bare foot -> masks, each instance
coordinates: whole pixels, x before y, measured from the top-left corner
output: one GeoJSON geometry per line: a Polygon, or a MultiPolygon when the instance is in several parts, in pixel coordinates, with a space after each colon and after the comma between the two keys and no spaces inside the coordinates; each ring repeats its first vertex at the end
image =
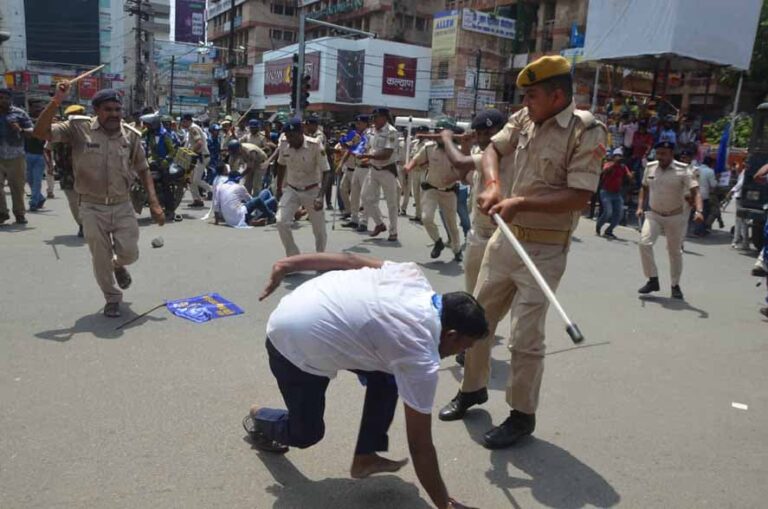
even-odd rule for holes
{"type": "Polygon", "coordinates": [[[350,472],[352,478],[359,479],[365,478],[374,474],[387,472],[388,473],[395,472],[399,470],[408,463],[408,459],[396,461],[390,460],[373,453],[374,454],[367,454],[355,455],[353,461],[350,472]]]}
{"type": "Polygon", "coordinates": [[[250,407],[249,413],[252,418],[256,418],[255,417],[257,413],[260,408],[258,405],[255,404],[250,407]]]}

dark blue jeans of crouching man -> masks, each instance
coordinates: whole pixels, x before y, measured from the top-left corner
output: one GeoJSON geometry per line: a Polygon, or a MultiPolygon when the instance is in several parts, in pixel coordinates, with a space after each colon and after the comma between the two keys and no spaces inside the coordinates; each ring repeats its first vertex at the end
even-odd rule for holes
{"type": "MultiPolygon", "coordinates": [[[[324,421],[325,395],[330,379],[302,371],[277,351],[268,338],[266,344],[271,370],[276,380],[288,410],[265,408],[260,408],[255,416],[256,428],[268,438],[285,445],[306,448],[318,443],[324,436],[325,428],[324,421]]],[[[393,375],[381,372],[354,371],[364,383],[366,390],[363,413],[355,454],[368,454],[388,450],[388,430],[394,417],[398,396],[397,388],[393,375]]]]}

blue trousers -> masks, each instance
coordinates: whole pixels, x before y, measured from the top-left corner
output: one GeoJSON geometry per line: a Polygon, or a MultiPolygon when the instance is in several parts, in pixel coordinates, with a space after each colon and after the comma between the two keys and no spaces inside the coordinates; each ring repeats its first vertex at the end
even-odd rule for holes
{"type": "Polygon", "coordinates": [[[45,198],[41,192],[42,185],[45,175],[45,163],[44,156],[40,154],[26,154],[26,164],[27,162],[26,174],[27,182],[31,190],[31,196],[29,202],[29,209],[36,209],[40,207],[45,200],[45,198]]]}
{"type": "MultiPolygon", "coordinates": [[[[268,338],[266,344],[271,370],[276,379],[288,410],[265,408],[259,409],[255,417],[256,427],[268,438],[285,445],[306,448],[318,443],[324,436],[325,428],[324,419],[325,395],[330,379],[304,372],[294,365],[275,349],[268,338]]],[[[394,417],[398,396],[397,388],[393,376],[386,373],[354,371],[361,379],[365,380],[366,392],[362,419],[355,454],[369,454],[388,449],[388,430],[394,417]]]]}
{"type": "Polygon", "coordinates": [[[602,226],[610,221],[609,226],[605,233],[612,233],[615,227],[620,223],[623,212],[624,203],[621,193],[617,193],[609,192],[605,190],[600,190],[601,213],[597,221],[597,229],[600,230],[602,226]]]}
{"type": "Polygon", "coordinates": [[[247,212],[246,215],[246,221],[248,222],[252,219],[258,219],[262,217],[265,217],[270,220],[274,220],[275,218],[277,207],[277,201],[272,195],[270,189],[264,189],[256,196],[247,202],[245,204],[247,212]]]}

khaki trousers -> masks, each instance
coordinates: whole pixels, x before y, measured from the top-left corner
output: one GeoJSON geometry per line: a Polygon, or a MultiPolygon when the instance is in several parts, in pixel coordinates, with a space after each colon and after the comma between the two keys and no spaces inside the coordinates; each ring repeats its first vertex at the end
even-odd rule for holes
{"type": "Polygon", "coordinates": [[[294,221],[294,216],[301,206],[307,210],[312,227],[315,240],[316,252],[324,252],[327,244],[327,236],[324,211],[315,211],[314,202],[318,195],[318,189],[314,188],[306,191],[297,191],[286,185],[278,205],[278,210],[276,216],[276,225],[287,256],[299,255],[300,251],[295,242],[291,228],[294,221]]]}
{"type": "Polygon", "coordinates": [[[340,196],[343,204],[343,212],[351,214],[352,213],[351,202],[351,198],[352,180],[355,172],[344,169],[341,181],[338,190],[340,196]]]}
{"type": "Polygon", "coordinates": [[[266,168],[261,165],[260,166],[251,170],[245,178],[243,184],[247,191],[253,196],[257,196],[262,189],[262,185],[266,172],[266,168]]]}
{"type": "Polygon", "coordinates": [[[84,235],[91,253],[94,275],[104,295],[106,302],[122,302],[122,292],[115,286],[114,273],[114,266],[126,266],[135,262],[139,256],[138,240],[139,236],[139,229],[137,220],[134,213],[132,203],[130,201],[117,205],[100,205],[89,203],[81,203],[79,211],[83,226],[84,235]]]}
{"type": "Polygon", "coordinates": [[[79,195],[73,190],[69,189],[65,189],[61,191],[63,191],[67,200],[70,211],[74,219],[78,225],[81,225],[80,214],[79,195]]]}
{"type": "Polygon", "coordinates": [[[46,178],[46,187],[47,185],[46,194],[53,194],[55,187],[55,180],[54,169],[46,163],[46,170],[45,174],[46,178]]]}
{"type": "Polygon", "coordinates": [[[409,203],[412,192],[411,177],[405,170],[403,165],[398,165],[398,178],[400,190],[402,197],[399,208],[403,211],[406,211],[409,203]]]}
{"type": "Polygon", "coordinates": [[[670,262],[671,282],[672,286],[679,285],[683,267],[683,260],[681,250],[684,232],[682,214],[664,217],[648,211],[642,228],[639,248],[644,275],[648,278],[658,277],[658,272],[654,257],[653,247],[658,237],[663,233],[667,239],[667,248],[670,262]]]}
{"type": "Polygon", "coordinates": [[[353,173],[351,183],[350,199],[351,215],[350,220],[353,222],[367,225],[367,215],[365,211],[361,213],[360,209],[362,192],[364,183],[370,171],[370,168],[362,168],[358,166],[353,173]]]}
{"type": "Polygon", "coordinates": [[[411,192],[413,196],[415,209],[415,217],[422,218],[421,184],[424,172],[420,170],[419,171],[413,170],[409,176],[410,183],[411,187],[411,192]]]}
{"type": "MultiPolygon", "coordinates": [[[[511,407],[525,413],[535,413],[538,406],[540,389],[544,366],[545,343],[545,320],[549,302],[523,262],[500,231],[496,231],[488,242],[475,289],[474,294],[485,310],[491,333],[466,351],[463,382],[460,391],[467,392],[475,391],[487,386],[491,367],[491,351],[494,341],[494,332],[499,322],[507,312],[511,311],[511,332],[508,345],[511,355],[511,368],[507,383],[506,400],[511,407]]],[[[523,242],[524,247],[552,289],[555,291],[566,268],[567,250],[565,246],[538,244],[523,242]]]]}
{"type": "Polygon", "coordinates": [[[11,192],[13,214],[22,218],[25,214],[25,207],[24,198],[25,192],[24,188],[26,179],[26,157],[22,156],[14,159],[0,159],[0,214],[8,215],[8,210],[5,193],[5,183],[7,182],[11,192]]]}
{"type": "Polygon", "coordinates": [[[483,230],[479,230],[473,227],[470,231],[467,237],[467,243],[465,251],[464,262],[465,288],[466,292],[473,294],[476,287],[477,281],[488,242],[493,234],[494,230],[487,231],[483,230]]]}
{"type": "Polygon", "coordinates": [[[451,191],[442,191],[435,189],[430,189],[423,192],[423,207],[422,222],[428,234],[434,242],[441,238],[437,224],[435,222],[435,218],[438,207],[443,214],[451,240],[451,248],[454,253],[460,252],[460,238],[457,221],[458,217],[457,212],[457,197],[455,192],[451,191]]]}
{"type": "Polygon", "coordinates": [[[389,224],[389,232],[392,236],[397,234],[398,220],[398,181],[394,174],[388,171],[384,170],[371,169],[363,187],[363,206],[366,214],[374,221],[374,225],[378,225],[383,224],[383,219],[379,204],[380,195],[382,191],[387,205],[389,224]]]}
{"type": "Polygon", "coordinates": [[[199,189],[201,187],[208,192],[212,191],[211,186],[205,181],[203,179],[205,168],[204,162],[198,162],[195,166],[193,172],[190,185],[190,191],[194,200],[199,202],[202,198],[199,189]]]}

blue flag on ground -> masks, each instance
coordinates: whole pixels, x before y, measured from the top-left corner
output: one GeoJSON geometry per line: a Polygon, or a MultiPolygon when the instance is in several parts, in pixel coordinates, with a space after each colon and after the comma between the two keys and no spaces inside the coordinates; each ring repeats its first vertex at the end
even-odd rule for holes
{"type": "Polygon", "coordinates": [[[181,299],[167,302],[166,306],[169,311],[175,315],[188,320],[198,323],[203,323],[215,319],[243,314],[245,311],[235,304],[216,293],[212,293],[185,299],[181,299]]]}
{"type": "Polygon", "coordinates": [[[716,165],[714,169],[716,174],[718,174],[726,170],[727,162],[727,156],[730,134],[730,124],[727,124],[722,134],[718,150],[716,165]]]}

